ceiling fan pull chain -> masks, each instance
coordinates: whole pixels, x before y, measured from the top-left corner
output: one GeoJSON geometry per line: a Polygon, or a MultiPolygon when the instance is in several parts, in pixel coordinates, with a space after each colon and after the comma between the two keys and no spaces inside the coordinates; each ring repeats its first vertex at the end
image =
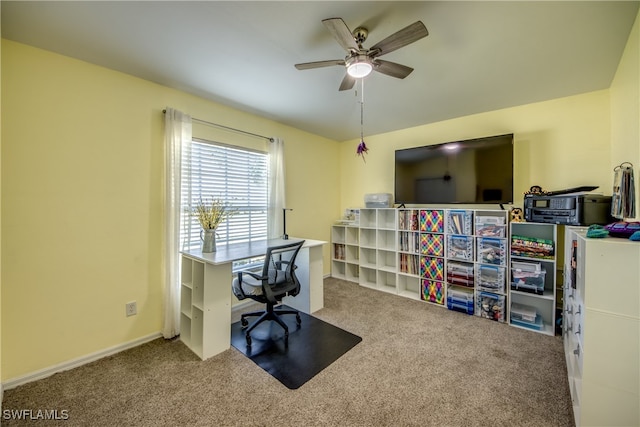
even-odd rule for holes
{"type": "Polygon", "coordinates": [[[361,99],[360,103],[361,111],[361,130],[360,141],[357,147],[356,154],[362,156],[363,161],[366,163],[365,154],[369,151],[364,141],[363,135],[364,133],[363,117],[364,103],[364,79],[361,79],[361,99]]]}
{"type": "Polygon", "coordinates": [[[363,119],[364,99],[364,79],[360,79],[361,81],[361,103],[360,101],[361,107],[361,141],[363,141],[363,119]]]}

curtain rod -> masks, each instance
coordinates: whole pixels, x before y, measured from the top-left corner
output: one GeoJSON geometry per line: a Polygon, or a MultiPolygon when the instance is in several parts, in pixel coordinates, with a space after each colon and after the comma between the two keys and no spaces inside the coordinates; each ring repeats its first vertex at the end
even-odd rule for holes
{"type": "MultiPolygon", "coordinates": [[[[199,119],[192,117],[192,121],[199,122],[203,124],[214,126],[241,133],[252,136],[269,140],[270,142],[274,142],[274,138],[261,135],[242,130],[230,127],[215,123],[199,119]]],[[[166,114],[166,110],[162,110],[163,114],[166,114]]]]}

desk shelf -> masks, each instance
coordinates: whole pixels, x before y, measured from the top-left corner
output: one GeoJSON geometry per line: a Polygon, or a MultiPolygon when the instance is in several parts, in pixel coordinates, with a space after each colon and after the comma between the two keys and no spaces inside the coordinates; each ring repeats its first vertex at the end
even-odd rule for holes
{"type": "Polygon", "coordinates": [[[220,268],[196,259],[183,255],[181,259],[180,316],[180,337],[183,343],[202,359],[206,359],[208,354],[220,352],[228,347],[230,330],[230,303],[231,269],[230,265],[220,268]],[[215,284],[225,282],[225,287],[215,286],[215,284]],[[218,311],[210,309],[217,306],[221,309],[218,311]],[[228,307],[229,316],[224,315],[228,307]]]}

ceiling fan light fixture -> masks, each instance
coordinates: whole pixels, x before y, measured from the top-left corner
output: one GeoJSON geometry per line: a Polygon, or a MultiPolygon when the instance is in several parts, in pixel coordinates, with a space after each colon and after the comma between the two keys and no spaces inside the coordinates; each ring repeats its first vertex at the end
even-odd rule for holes
{"type": "Polygon", "coordinates": [[[374,68],[366,55],[359,55],[349,59],[351,60],[347,61],[347,72],[351,77],[358,78],[363,78],[369,75],[374,68]]]}

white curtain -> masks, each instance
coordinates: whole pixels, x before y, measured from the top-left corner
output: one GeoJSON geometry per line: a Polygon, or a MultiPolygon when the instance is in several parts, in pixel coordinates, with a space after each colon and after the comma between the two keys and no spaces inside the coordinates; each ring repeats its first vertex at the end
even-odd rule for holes
{"type": "Polygon", "coordinates": [[[284,141],[278,137],[269,143],[269,159],[270,163],[268,208],[269,206],[268,219],[268,238],[274,238],[282,236],[284,232],[282,228],[283,222],[283,210],[286,206],[285,195],[285,178],[284,155],[284,141]]]}
{"type": "Polygon", "coordinates": [[[164,259],[165,271],[164,314],[162,332],[164,337],[168,339],[180,334],[180,258],[179,254],[180,246],[179,238],[180,232],[181,170],[181,160],[183,147],[191,143],[192,135],[192,124],[191,117],[179,111],[166,107],[165,114],[165,214],[165,238],[164,259]]]}

